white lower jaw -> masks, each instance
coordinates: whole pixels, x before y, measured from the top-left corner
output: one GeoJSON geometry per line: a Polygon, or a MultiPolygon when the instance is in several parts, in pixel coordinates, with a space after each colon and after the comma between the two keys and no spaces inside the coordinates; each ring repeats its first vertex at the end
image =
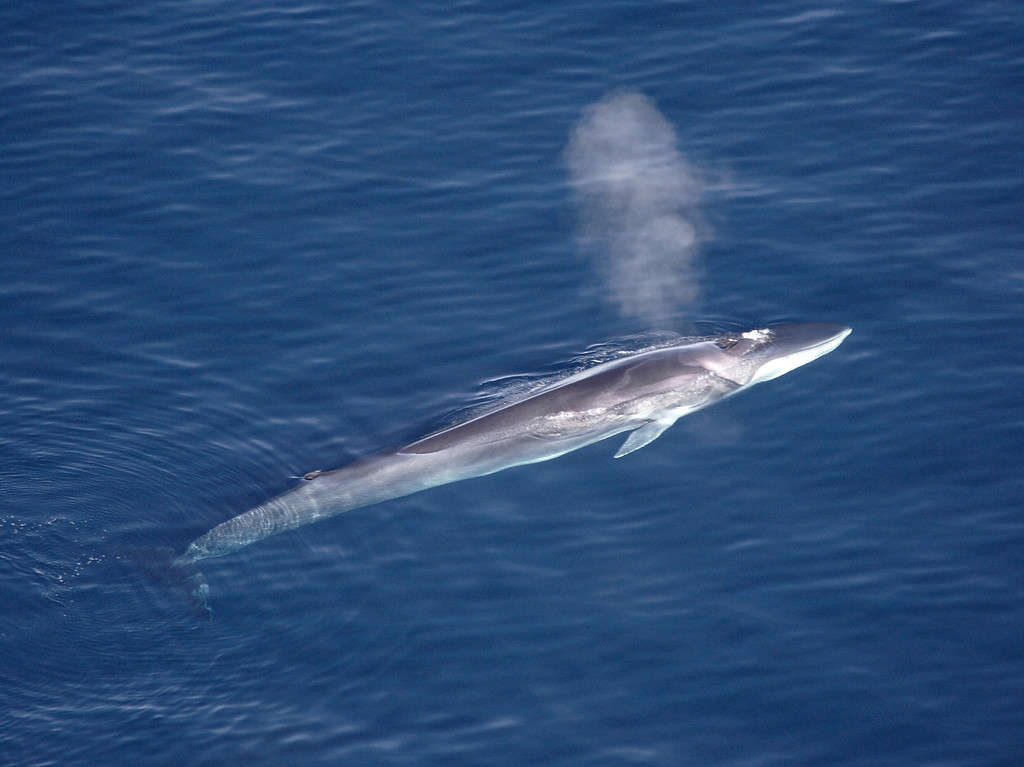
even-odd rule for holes
{"type": "Polygon", "coordinates": [[[756,384],[774,379],[808,363],[832,351],[840,345],[850,332],[850,329],[823,343],[791,354],[768,361],[757,370],[748,385],[756,384]]]}

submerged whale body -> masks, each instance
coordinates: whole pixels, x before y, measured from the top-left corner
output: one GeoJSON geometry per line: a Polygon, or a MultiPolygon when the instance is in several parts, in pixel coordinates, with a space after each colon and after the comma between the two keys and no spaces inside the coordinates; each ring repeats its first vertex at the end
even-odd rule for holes
{"type": "Polygon", "coordinates": [[[852,330],[846,326],[818,323],[787,325],[692,339],[599,364],[483,414],[433,433],[394,451],[360,460],[340,470],[307,473],[304,484],[220,524],[193,541],[177,562],[182,565],[228,554],[272,535],[352,510],[448,483],[497,472],[510,467],[552,459],[617,434],[630,433],[614,457],[622,457],[652,442],[679,418],[759,383],[778,377],[835,349],[852,330]]]}

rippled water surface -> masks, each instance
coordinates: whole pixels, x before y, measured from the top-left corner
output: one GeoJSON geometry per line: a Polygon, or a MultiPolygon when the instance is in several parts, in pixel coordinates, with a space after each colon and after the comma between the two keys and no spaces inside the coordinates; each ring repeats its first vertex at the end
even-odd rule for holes
{"type": "Polygon", "coordinates": [[[716,3],[256,3],[7,3],[0,12],[0,636],[0,763],[24,765],[161,764],[1014,765],[1024,755],[1024,441],[1022,311],[1024,292],[1024,11],[1014,2],[716,3]],[[152,578],[156,565],[212,526],[291,486],[304,471],[330,468],[426,432],[460,408],[579,363],[588,346],[656,331],[749,327],[785,321],[839,321],[855,331],[831,356],[679,423],[652,445],[616,461],[614,440],[544,463],[431,490],[278,536],[206,565],[213,621],[196,614],[179,584],[152,578]]]}

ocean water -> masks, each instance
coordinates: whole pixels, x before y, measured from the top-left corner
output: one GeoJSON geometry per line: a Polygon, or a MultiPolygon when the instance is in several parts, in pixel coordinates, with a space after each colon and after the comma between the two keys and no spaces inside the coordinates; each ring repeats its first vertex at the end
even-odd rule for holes
{"type": "Polygon", "coordinates": [[[1024,342],[1024,9],[1018,2],[710,3],[278,3],[7,3],[0,11],[0,722],[0,763],[14,765],[481,765],[1018,765],[1024,760],[1024,342]],[[855,331],[831,356],[678,423],[653,444],[618,461],[611,440],[549,462],[430,490],[278,536],[206,565],[213,620],[197,615],[176,583],[154,581],[146,565],[318,469],[328,469],[421,434],[498,382],[558,371],[591,346],[646,332],[783,321],[839,321],[855,331]]]}

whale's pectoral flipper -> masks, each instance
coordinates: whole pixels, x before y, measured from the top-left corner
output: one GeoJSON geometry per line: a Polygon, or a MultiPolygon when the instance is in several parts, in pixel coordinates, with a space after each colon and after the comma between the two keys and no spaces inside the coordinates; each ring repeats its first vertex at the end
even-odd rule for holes
{"type": "Polygon", "coordinates": [[[650,422],[633,431],[613,457],[618,458],[622,457],[643,447],[657,439],[662,433],[674,423],[674,420],[659,420],[650,422]]]}

